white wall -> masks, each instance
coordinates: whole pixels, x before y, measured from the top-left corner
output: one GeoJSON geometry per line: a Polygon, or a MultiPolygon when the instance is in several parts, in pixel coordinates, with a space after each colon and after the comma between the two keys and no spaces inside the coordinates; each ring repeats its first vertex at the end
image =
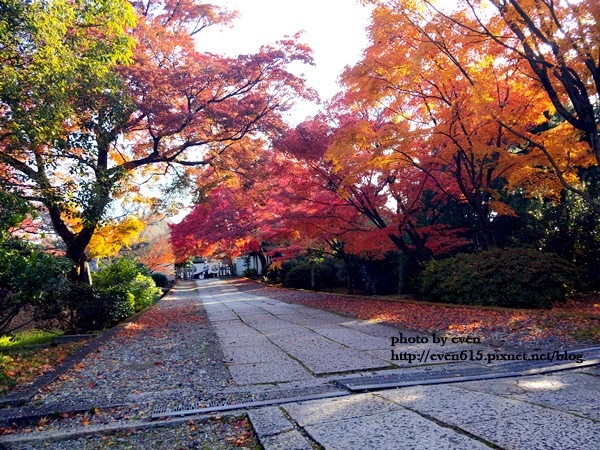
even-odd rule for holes
{"type": "Polygon", "coordinates": [[[236,267],[237,275],[242,276],[244,272],[247,268],[252,269],[256,269],[259,274],[262,270],[262,265],[258,257],[252,256],[250,258],[250,265],[248,266],[245,265],[246,261],[246,257],[240,257],[236,259],[235,263],[236,267]]]}

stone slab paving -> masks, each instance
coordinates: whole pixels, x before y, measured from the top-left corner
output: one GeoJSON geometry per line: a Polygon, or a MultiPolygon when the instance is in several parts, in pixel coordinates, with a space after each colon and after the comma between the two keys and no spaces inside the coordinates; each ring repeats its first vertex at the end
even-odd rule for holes
{"type": "MultiPolygon", "coordinates": [[[[396,331],[391,327],[387,327],[387,337],[370,335],[368,326],[358,330],[344,326],[348,319],[337,315],[298,305],[292,305],[273,299],[235,290],[223,280],[198,280],[197,285],[203,304],[220,340],[230,372],[235,382],[240,385],[283,382],[305,379],[325,374],[394,367],[387,361],[364,350],[371,349],[383,349],[389,345],[390,337],[396,331]],[[257,356],[248,356],[249,351],[257,356]]],[[[377,329],[375,334],[381,334],[381,330],[377,329]]]]}
{"type": "MultiPolygon", "coordinates": [[[[418,386],[356,395],[334,399],[292,403],[280,406],[309,436],[327,449],[485,449],[490,443],[503,449],[526,450],[549,449],[573,449],[588,450],[600,448],[600,421],[541,405],[548,397],[531,395],[526,401],[503,397],[499,394],[513,395],[509,388],[506,393],[492,381],[438,386],[418,386]],[[475,388],[499,392],[494,394],[472,390],[475,388]]],[[[534,376],[530,381],[541,387],[575,382],[572,373],[549,376],[546,381],[534,376]]],[[[567,401],[562,407],[569,410],[576,401],[577,388],[571,390],[565,389],[565,396],[573,395],[573,401],[567,401]]],[[[556,398],[553,406],[561,406],[556,398]]],[[[594,394],[598,393],[597,385],[594,394]]]]}
{"type": "Polygon", "coordinates": [[[466,424],[462,428],[503,448],[523,450],[594,450],[600,448],[600,423],[558,411],[541,409],[537,412],[485,422],[466,424]]]}
{"type": "Polygon", "coordinates": [[[260,438],[263,447],[268,450],[313,450],[312,444],[301,432],[296,429],[294,424],[285,416],[283,410],[276,406],[272,406],[253,410],[248,413],[249,418],[257,434],[260,438]]]}
{"type": "Polygon", "coordinates": [[[442,427],[401,406],[369,394],[363,394],[345,398],[304,402],[281,406],[306,431],[309,436],[327,449],[360,450],[369,448],[376,449],[465,449],[488,449],[486,445],[448,428],[442,427]]]}
{"type": "Polygon", "coordinates": [[[255,410],[249,411],[249,416],[256,431],[256,432],[265,437],[276,435],[294,430],[294,426],[284,415],[282,410],[276,406],[271,406],[255,410]]]}
{"type": "MultiPolygon", "coordinates": [[[[491,447],[517,450],[550,449],[600,449],[600,404],[597,400],[600,386],[600,368],[588,368],[544,375],[436,385],[416,386],[366,393],[357,393],[342,397],[289,403],[250,410],[249,416],[266,450],[291,449],[309,449],[317,443],[325,449],[486,449],[491,447]]],[[[490,373],[503,370],[503,363],[489,364],[479,361],[458,361],[420,363],[392,360],[391,336],[398,336],[399,330],[376,322],[359,320],[230,289],[222,281],[200,286],[201,297],[220,338],[225,358],[234,381],[252,389],[270,391],[272,382],[279,389],[305,388],[348,378],[411,374],[422,376],[457,375],[469,370],[490,373]],[[285,367],[292,360],[298,366],[285,367]]],[[[398,351],[417,353],[429,351],[444,354],[460,353],[465,350],[492,352],[497,350],[481,344],[447,343],[443,346],[433,343],[430,336],[430,342],[396,345],[398,351]]],[[[426,334],[403,332],[404,337],[415,338],[426,334]]]]}
{"type": "Polygon", "coordinates": [[[600,422],[600,377],[583,372],[578,373],[567,372],[540,376],[500,379],[493,383],[481,381],[466,382],[459,385],[463,389],[484,392],[503,397],[531,403],[593,419],[600,422]]]}
{"type": "MultiPolygon", "coordinates": [[[[276,348],[286,353],[289,358],[299,363],[310,375],[323,376],[334,373],[355,372],[403,367],[410,368],[426,364],[448,365],[445,361],[424,361],[420,363],[399,359],[393,355],[392,350],[413,352],[417,354],[434,351],[441,355],[467,350],[474,352],[484,350],[486,346],[475,344],[459,344],[433,345],[431,335],[427,343],[391,346],[391,338],[398,335],[398,329],[372,321],[359,320],[316,309],[294,304],[288,304],[278,300],[256,294],[238,291],[224,280],[197,280],[200,296],[224,348],[235,346],[252,346],[257,354],[270,354],[265,348],[276,348]]],[[[247,366],[233,367],[232,375],[241,384],[246,384],[251,377],[251,373],[246,373],[247,366]]],[[[281,370],[273,382],[298,378],[297,371],[282,379],[281,370]]],[[[403,332],[406,338],[420,337],[418,333],[403,332]]],[[[257,383],[267,382],[263,369],[257,383]]]]}
{"type": "Polygon", "coordinates": [[[402,406],[433,417],[453,426],[461,426],[468,423],[479,422],[536,412],[541,408],[523,402],[481,392],[474,392],[450,385],[436,385],[432,386],[417,386],[375,393],[376,396],[402,406]],[[464,408],[465,404],[469,405],[468,409],[464,408]]]}
{"type": "Polygon", "coordinates": [[[309,373],[296,361],[288,358],[284,360],[270,362],[241,364],[233,364],[229,365],[229,370],[236,384],[243,385],[286,382],[307,379],[311,377],[309,373]]]}

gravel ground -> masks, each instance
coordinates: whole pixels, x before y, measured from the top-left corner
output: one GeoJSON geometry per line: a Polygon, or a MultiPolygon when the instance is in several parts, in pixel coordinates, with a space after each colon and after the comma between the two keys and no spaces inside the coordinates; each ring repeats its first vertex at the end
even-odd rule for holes
{"type": "Polygon", "coordinates": [[[32,404],[54,404],[69,405],[75,399],[101,407],[126,404],[140,406],[173,400],[180,402],[191,402],[218,392],[233,383],[223,363],[217,339],[197,298],[184,298],[185,292],[180,291],[165,298],[137,320],[126,327],[99,349],[87,357],[73,369],[39,392],[32,400],[32,404]]]}
{"type": "MultiPolygon", "coordinates": [[[[0,429],[0,434],[66,431],[88,426],[103,426],[124,423],[134,424],[149,418],[154,408],[174,406],[184,404],[200,404],[204,401],[220,400],[228,395],[223,393],[234,384],[224,363],[218,341],[199,299],[190,295],[196,286],[194,282],[182,282],[177,288],[137,319],[121,330],[97,350],[86,357],[73,368],[39,391],[30,402],[30,406],[50,413],[29,423],[0,429]]],[[[171,430],[176,436],[182,433],[171,430]]],[[[145,446],[137,448],[162,448],[145,446]]],[[[184,446],[180,448],[199,448],[184,446]]]]}
{"type": "Polygon", "coordinates": [[[220,450],[231,449],[260,449],[260,445],[246,416],[228,416],[199,421],[189,420],[185,424],[176,426],[166,426],[137,430],[128,430],[102,434],[92,434],[69,439],[53,440],[40,440],[33,443],[8,443],[1,447],[10,450],[23,450],[46,449],[50,448],[54,450],[86,450],[111,448],[139,450],[186,449],[220,450]]]}

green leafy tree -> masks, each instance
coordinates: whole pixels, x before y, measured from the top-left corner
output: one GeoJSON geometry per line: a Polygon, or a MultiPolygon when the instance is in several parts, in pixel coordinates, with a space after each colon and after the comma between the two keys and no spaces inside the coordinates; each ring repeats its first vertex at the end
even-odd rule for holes
{"type": "Polygon", "coordinates": [[[131,61],[133,41],[126,31],[136,22],[132,7],[123,0],[72,1],[64,0],[23,2],[19,0],[0,0],[0,136],[0,161],[9,168],[7,182],[19,188],[24,198],[42,205],[48,212],[57,233],[65,243],[66,254],[75,264],[76,273],[85,261],[83,252],[108,202],[106,164],[99,148],[112,139],[105,125],[121,121],[128,107],[126,99],[120,97],[120,80],[113,72],[115,65],[131,61]],[[85,153],[96,160],[94,178],[86,180],[85,153]],[[68,220],[76,211],[85,224],[78,233],[70,227],[68,220]]]}
{"type": "Polygon", "coordinates": [[[303,80],[286,71],[288,64],[296,61],[311,62],[310,50],[291,39],[263,48],[256,54],[229,58],[197,51],[195,38],[198,32],[210,25],[229,22],[233,15],[216,7],[193,0],[134,1],[116,0],[35,0],[25,3],[15,0],[0,0],[0,162],[10,167],[13,185],[18,185],[27,199],[35,202],[47,211],[56,233],[64,243],[66,256],[73,261],[72,279],[89,280],[86,249],[94,233],[109,217],[111,202],[117,198],[125,201],[143,197],[135,183],[135,176],[164,178],[165,172],[188,180],[194,166],[211,166],[226,170],[232,168],[222,155],[235,150],[236,155],[253,152],[256,141],[282,129],[281,113],[288,110],[294,97],[313,95],[304,86],[303,80]]]}
{"type": "Polygon", "coordinates": [[[48,299],[52,292],[56,291],[65,282],[65,276],[71,265],[70,261],[45,252],[41,248],[21,239],[11,236],[11,229],[17,226],[23,221],[30,210],[30,206],[17,196],[5,191],[0,191],[0,334],[10,333],[20,326],[26,325],[34,320],[35,316],[30,313],[28,321],[16,324],[12,321],[25,309],[31,312],[48,299]]]}

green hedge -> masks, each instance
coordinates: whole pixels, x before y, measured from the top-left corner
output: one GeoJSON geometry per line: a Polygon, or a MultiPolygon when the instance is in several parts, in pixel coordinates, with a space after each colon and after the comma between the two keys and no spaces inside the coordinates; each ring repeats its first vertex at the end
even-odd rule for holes
{"type": "Polygon", "coordinates": [[[577,267],[554,254],[544,253],[531,249],[511,248],[507,249],[497,249],[471,254],[463,254],[440,261],[433,261],[427,265],[419,277],[421,295],[425,300],[448,303],[525,308],[549,307],[552,303],[564,300],[567,293],[579,283],[579,271],[577,267]]]}

